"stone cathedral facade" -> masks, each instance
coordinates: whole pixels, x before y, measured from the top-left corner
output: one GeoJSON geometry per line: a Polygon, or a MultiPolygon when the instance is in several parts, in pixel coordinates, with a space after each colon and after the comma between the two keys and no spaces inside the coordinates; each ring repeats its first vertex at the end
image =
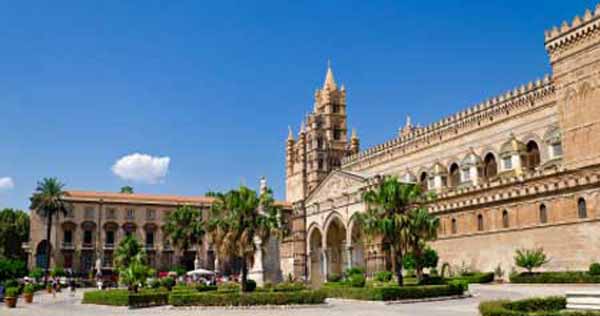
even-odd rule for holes
{"type": "Polygon", "coordinates": [[[586,269],[591,262],[600,260],[600,5],[593,11],[587,10],[584,14],[545,32],[545,46],[552,70],[551,74],[520,86],[426,126],[414,126],[409,122],[387,141],[361,151],[356,133],[348,137],[345,87],[337,87],[332,70],[328,67],[324,86],[316,92],[313,111],[304,120],[297,135],[290,130],[286,143],[286,200],[294,206],[290,222],[291,235],[281,242],[281,272],[315,283],[323,282],[328,274],[339,273],[351,266],[362,266],[370,273],[387,268],[388,263],[378,243],[366,244],[359,226],[353,223],[352,215],[366,209],[361,199],[361,193],[389,174],[408,182],[417,183],[437,194],[437,200],[428,209],[442,220],[438,240],[431,245],[440,253],[440,264],[446,262],[453,266],[464,266],[483,271],[491,271],[499,266],[507,272],[514,268],[513,256],[516,249],[542,247],[552,260],[544,267],[548,270],[569,270],[586,269]]]}

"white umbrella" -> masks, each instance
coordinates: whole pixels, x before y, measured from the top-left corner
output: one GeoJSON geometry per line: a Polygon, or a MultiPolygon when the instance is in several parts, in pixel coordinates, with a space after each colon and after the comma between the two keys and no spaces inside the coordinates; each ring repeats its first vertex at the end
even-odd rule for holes
{"type": "Polygon", "coordinates": [[[189,276],[194,275],[214,275],[215,273],[214,271],[206,270],[207,269],[203,269],[199,268],[201,269],[196,269],[188,272],[185,274],[189,276]]]}

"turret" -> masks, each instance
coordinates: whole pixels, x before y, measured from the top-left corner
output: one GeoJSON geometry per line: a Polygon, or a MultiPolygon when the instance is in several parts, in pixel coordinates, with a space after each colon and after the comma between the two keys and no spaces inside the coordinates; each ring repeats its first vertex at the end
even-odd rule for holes
{"type": "Polygon", "coordinates": [[[356,129],[352,129],[351,139],[350,140],[349,155],[358,154],[360,150],[360,142],[356,132],[356,129]]]}

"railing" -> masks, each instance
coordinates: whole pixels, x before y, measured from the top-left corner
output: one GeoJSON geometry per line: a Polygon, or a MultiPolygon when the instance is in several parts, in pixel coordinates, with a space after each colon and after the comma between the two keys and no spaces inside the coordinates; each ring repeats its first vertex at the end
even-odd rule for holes
{"type": "Polygon", "coordinates": [[[155,245],[153,244],[145,244],[145,249],[149,251],[155,250],[155,245]]]}
{"type": "Polygon", "coordinates": [[[63,249],[71,250],[74,249],[74,246],[72,242],[62,242],[61,247],[63,249]]]}
{"type": "Polygon", "coordinates": [[[94,247],[93,243],[82,243],[82,249],[93,249],[94,247]]]}
{"type": "Polygon", "coordinates": [[[105,243],[104,245],[104,249],[114,249],[115,246],[114,243],[105,243]]]}

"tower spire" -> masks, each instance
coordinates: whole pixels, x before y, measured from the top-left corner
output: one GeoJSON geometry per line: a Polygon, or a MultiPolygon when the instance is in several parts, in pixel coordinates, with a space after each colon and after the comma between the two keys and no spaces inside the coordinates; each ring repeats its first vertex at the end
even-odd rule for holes
{"type": "Polygon", "coordinates": [[[293,142],[294,138],[293,133],[291,126],[288,126],[288,139],[287,139],[288,141],[292,140],[293,142]]]}
{"type": "Polygon", "coordinates": [[[323,88],[326,89],[332,90],[336,90],[337,88],[332,69],[330,60],[328,60],[328,64],[327,69],[325,80],[323,88]]]}

